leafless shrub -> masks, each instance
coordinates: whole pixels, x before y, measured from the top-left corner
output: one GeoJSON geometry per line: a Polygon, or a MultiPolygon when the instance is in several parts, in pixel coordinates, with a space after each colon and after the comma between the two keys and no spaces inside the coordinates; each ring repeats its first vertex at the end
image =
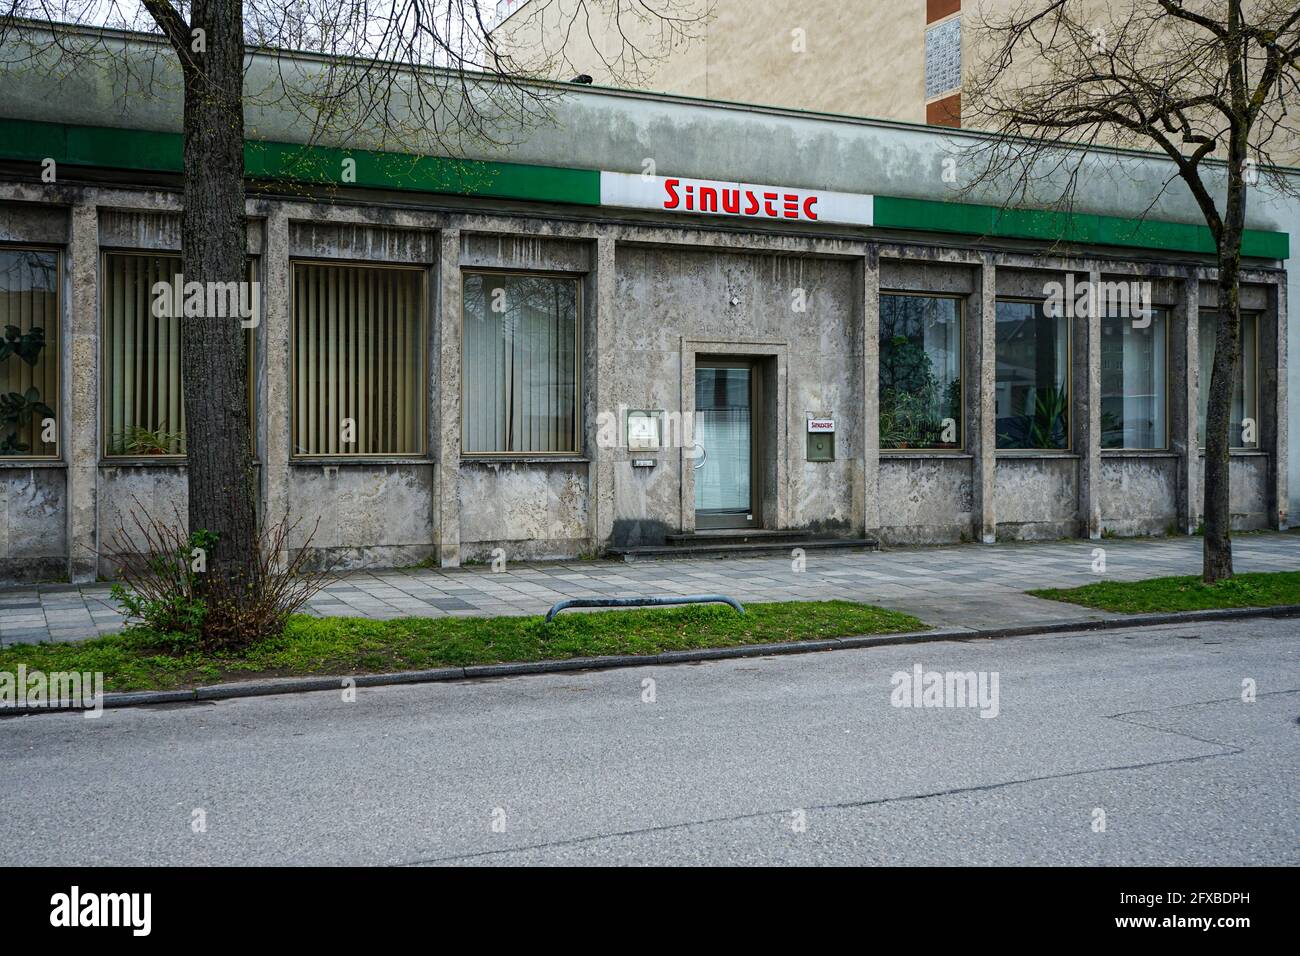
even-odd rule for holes
{"type": "Polygon", "coordinates": [[[207,576],[207,566],[220,543],[210,531],[188,531],[180,511],[173,506],[171,518],[161,519],[151,514],[135,497],[133,509],[111,529],[104,555],[115,567],[118,580],[112,593],[131,621],[183,644],[194,644],[207,651],[238,649],[282,633],[289,617],[303,608],[310,598],[336,577],[333,564],[314,568],[310,566],[310,546],[320,519],[295,550],[288,545],[302,520],[285,517],[270,525],[260,521],[252,565],[221,576],[207,576]]]}

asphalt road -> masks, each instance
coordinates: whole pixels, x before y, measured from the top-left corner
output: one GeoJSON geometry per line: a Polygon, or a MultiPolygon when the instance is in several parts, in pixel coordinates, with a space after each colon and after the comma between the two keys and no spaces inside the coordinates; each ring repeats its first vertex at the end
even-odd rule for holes
{"type": "Polygon", "coordinates": [[[1300,620],[1253,620],[1238,623],[920,645],[677,666],[356,691],[355,703],[334,692],[106,712],[99,720],[57,714],[0,719],[0,865],[41,864],[1021,864],[1300,864],[1300,620]],[[997,717],[981,717],[979,707],[893,707],[892,674],[922,670],[998,674],[997,717]],[[1254,681],[1254,702],[1243,702],[1243,681],[1254,681]]]}

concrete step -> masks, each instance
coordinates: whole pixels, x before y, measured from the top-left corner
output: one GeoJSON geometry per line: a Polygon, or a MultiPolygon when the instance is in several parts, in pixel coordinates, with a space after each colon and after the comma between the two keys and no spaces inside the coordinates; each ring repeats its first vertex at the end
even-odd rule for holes
{"type": "Polygon", "coordinates": [[[715,532],[705,532],[697,535],[680,535],[668,536],[678,542],[669,544],[611,548],[608,554],[622,558],[626,561],[705,557],[729,557],[779,555],[788,556],[795,547],[805,551],[850,550],[879,550],[879,541],[871,538],[810,537],[805,534],[770,533],[770,537],[761,532],[747,532],[743,535],[722,535],[715,532]]]}
{"type": "Polygon", "coordinates": [[[738,529],[707,529],[689,533],[674,533],[665,535],[666,543],[673,546],[685,546],[710,543],[729,544],[770,542],[779,543],[794,539],[805,539],[820,540],[830,536],[820,535],[811,535],[806,531],[794,530],[738,529]]]}

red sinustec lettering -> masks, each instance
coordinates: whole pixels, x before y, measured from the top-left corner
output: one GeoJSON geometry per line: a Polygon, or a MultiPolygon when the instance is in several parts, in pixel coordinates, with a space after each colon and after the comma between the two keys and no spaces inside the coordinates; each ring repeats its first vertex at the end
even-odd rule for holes
{"type": "MultiPolygon", "coordinates": [[[[696,187],[687,183],[685,190],[685,211],[718,212],[720,204],[722,212],[747,216],[761,216],[767,218],[805,219],[816,222],[819,218],[816,208],[820,198],[813,193],[802,198],[796,193],[777,193],[705,186],[696,187]]],[[[664,182],[665,196],[661,207],[667,210],[683,209],[682,181],[676,178],[666,178],[664,182]]]]}
{"type": "Polygon", "coordinates": [[[676,190],[680,183],[679,179],[666,179],[664,185],[669,198],[664,201],[664,209],[677,209],[680,203],[680,198],[676,190]]]}

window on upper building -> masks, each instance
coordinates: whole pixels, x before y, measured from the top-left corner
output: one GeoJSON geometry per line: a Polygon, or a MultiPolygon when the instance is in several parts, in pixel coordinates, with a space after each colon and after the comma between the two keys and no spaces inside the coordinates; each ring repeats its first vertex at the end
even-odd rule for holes
{"type": "Polygon", "coordinates": [[[962,82],[961,59],[961,17],[954,17],[927,28],[925,32],[925,97],[930,99],[959,90],[962,82]]]}

